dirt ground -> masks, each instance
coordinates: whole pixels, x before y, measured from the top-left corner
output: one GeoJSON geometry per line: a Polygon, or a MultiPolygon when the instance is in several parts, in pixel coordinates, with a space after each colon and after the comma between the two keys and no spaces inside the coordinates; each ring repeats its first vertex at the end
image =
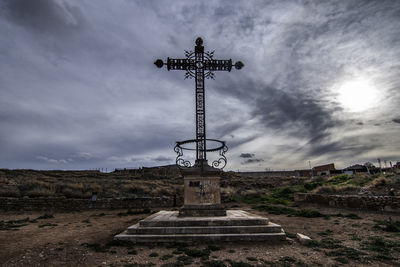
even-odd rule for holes
{"type": "Polygon", "coordinates": [[[255,243],[235,243],[207,244],[185,246],[160,244],[154,245],[128,245],[111,243],[113,235],[121,232],[129,226],[144,218],[150,214],[127,215],[125,210],[90,211],[62,213],[54,213],[49,216],[43,216],[45,212],[9,212],[0,214],[0,266],[143,266],[177,266],[181,265],[194,266],[331,266],[339,265],[358,266],[400,266],[400,232],[387,232],[374,226],[380,221],[390,219],[400,221],[400,214],[348,210],[307,205],[308,209],[317,210],[326,214],[355,214],[359,216],[336,216],[318,218],[290,217],[286,215],[275,215],[253,210],[247,206],[234,207],[268,217],[272,222],[280,224],[288,234],[302,233],[317,241],[308,246],[300,244],[293,238],[279,244],[255,243]],[[209,256],[189,254],[188,250],[205,252],[207,247],[209,256]]]}

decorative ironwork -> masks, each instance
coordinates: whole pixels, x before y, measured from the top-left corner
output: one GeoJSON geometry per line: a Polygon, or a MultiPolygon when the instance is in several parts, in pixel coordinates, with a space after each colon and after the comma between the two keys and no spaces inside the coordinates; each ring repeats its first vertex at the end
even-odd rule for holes
{"type": "MultiPolygon", "coordinates": [[[[219,153],[219,158],[213,161],[211,165],[215,168],[223,169],[226,165],[227,161],[225,154],[228,150],[228,148],[225,143],[226,142],[215,139],[206,139],[206,141],[218,143],[217,147],[207,149],[203,152],[214,152],[218,151],[219,153]]],[[[183,151],[186,150],[190,151],[194,151],[197,149],[195,148],[191,148],[182,146],[184,145],[192,143],[197,143],[202,140],[194,139],[189,139],[191,140],[180,141],[176,142],[176,144],[174,148],[174,150],[177,154],[176,160],[176,164],[180,167],[191,167],[195,164],[193,164],[188,160],[184,160],[183,158],[184,154],[183,151]]]]}
{"type": "Polygon", "coordinates": [[[154,63],[159,69],[166,65],[168,70],[186,70],[185,78],[195,79],[196,113],[196,139],[194,139],[178,142],[174,149],[174,150],[178,155],[176,159],[177,165],[183,167],[192,167],[192,164],[188,161],[183,159],[183,150],[196,150],[196,163],[202,164],[207,163],[207,152],[219,151],[220,158],[212,162],[213,167],[222,169],[226,165],[227,161],[224,155],[228,149],[225,142],[213,139],[207,139],[206,136],[205,99],[204,79],[215,79],[214,71],[231,71],[233,66],[237,69],[240,69],[245,65],[240,61],[233,64],[231,59],[227,60],[222,60],[214,59],[214,51],[208,51],[204,52],[203,39],[198,37],[195,42],[196,45],[193,51],[185,51],[186,58],[182,59],[167,58],[167,63],[160,59],[157,59],[154,63]],[[219,142],[224,145],[215,150],[216,149],[207,149],[207,140],[219,142]],[[196,149],[185,149],[180,146],[187,143],[196,143],[196,149]]]}

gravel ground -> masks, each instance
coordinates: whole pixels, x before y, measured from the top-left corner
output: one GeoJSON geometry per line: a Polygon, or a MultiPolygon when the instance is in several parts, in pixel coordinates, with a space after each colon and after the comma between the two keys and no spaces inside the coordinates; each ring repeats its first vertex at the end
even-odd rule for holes
{"type": "Polygon", "coordinates": [[[307,205],[297,208],[306,208],[316,210],[326,214],[342,214],[343,216],[320,217],[316,218],[292,217],[285,215],[274,215],[267,212],[253,210],[247,206],[234,207],[268,217],[273,222],[281,225],[291,238],[296,233],[304,234],[317,241],[308,246],[302,245],[293,238],[278,244],[256,243],[229,243],[189,245],[135,245],[112,243],[112,237],[150,214],[127,215],[125,210],[92,211],[45,214],[41,212],[9,212],[0,214],[0,262],[1,266],[137,266],[268,266],[333,266],[338,265],[361,266],[400,266],[400,232],[385,232],[376,220],[383,221],[390,218],[394,221],[400,221],[400,214],[348,210],[307,205]]]}

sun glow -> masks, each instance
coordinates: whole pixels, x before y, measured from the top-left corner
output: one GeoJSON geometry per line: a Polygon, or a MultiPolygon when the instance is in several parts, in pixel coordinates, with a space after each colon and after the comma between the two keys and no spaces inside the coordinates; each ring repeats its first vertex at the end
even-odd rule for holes
{"type": "Polygon", "coordinates": [[[351,112],[361,112],[374,107],[376,103],[378,98],[378,94],[377,90],[368,80],[364,79],[359,79],[345,82],[339,87],[338,96],[338,100],[341,105],[346,109],[351,112]]]}

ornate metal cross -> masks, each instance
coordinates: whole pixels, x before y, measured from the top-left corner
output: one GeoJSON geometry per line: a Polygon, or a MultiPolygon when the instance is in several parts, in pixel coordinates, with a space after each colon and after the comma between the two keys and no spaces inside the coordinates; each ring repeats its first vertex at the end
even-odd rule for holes
{"type": "Polygon", "coordinates": [[[226,165],[226,159],[223,154],[227,151],[227,148],[225,142],[213,139],[207,139],[206,134],[205,103],[204,78],[215,79],[214,71],[230,71],[234,65],[236,69],[240,69],[245,65],[239,61],[233,65],[232,60],[223,60],[213,59],[214,51],[210,52],[204,52],[203,39],[198,37],[195,43],[196,45],[194,51],[185,51],[186,58],[182,59],[167,58],[167,63],[160,59],[157,59],[154,63],[157,67],[162,68],[165,64],[168,70],[186,70],[185,78],[195,78],[196,106],[196,139],[189,140],[178,142],[175,150],[178,154],[177,160],[177,164],[182,166],[189,167],[191,166],[190,162],[179,159],[182,154],[182,149],[188,149],[180,147],[183,144],[194,142],[196,143],[196,161],[195,165],[202,165],[207,162],[206,152],[220,150],[220,154],[223,158],[212,163],[213,167],[219,167],[221,160],[225,162],[222,168],[226,165]],[[210,141],[219,142],[222,146],[211,149],[206,149],[206,140],[210,141]]]}

